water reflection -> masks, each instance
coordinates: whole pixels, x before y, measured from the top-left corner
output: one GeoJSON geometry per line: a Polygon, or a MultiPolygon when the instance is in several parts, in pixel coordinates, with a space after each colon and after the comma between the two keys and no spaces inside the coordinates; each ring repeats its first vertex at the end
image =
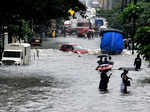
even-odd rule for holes
{"type": "Polygon", "coordinates": [[[143,83],[147,84],[145,83],[150,84],[150,78],[149,77],[142,80],[139,80],[139,82],[143,83]]]}
{"type": "Polygon", "coordinates": [[[5,84],[10,87],[18,89],[24,89],[30,87],[34,87],[38,86],[36,87],[45,86],[49,86],[56,87],[57,82],[55,82],[54,78],[50,77],[31,77],[33,76],[29,77],[21,77],[17,76],[19,77],[13,76],[15,77],[0,77],[0,83],[1,85],[5,84]]]}

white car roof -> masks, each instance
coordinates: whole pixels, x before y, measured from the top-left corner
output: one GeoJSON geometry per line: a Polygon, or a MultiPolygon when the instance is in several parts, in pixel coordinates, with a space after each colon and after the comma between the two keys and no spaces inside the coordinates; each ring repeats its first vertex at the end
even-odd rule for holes
{"type": "Polygon", "coordinates": [[[31,45],[28,43],[11,43],[8,45],[12,46],[10,45],[14,46],[12,45],[16,46],[20,46],[20,45],[25,47],[29,47],[31,45]]]}

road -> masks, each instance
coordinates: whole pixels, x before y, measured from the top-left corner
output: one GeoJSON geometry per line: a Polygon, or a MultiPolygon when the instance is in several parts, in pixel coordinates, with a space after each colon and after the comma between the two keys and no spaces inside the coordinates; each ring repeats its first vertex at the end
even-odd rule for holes
{"type": "Polygon", "coordinates": [[[142,63],[142,70],[137,72],[138,71],[129,71],[128,75],[133,78],[132,85],[128,89],[130,94],[122,94],[120,91],[120,85],[121,81],[120,74],[123,72],[117,68],[121,67],[133,67],[133,62],[136,55],[132,55],[130,51],[123,51],[123,53],[119,55],[113,55],[112,59],[115,63],[113,67],[112,74],[108,87],[108,92],[104,93],[100,92],[98,88],[100,78],[98,73],[95,69],[97,65],[97,54],[86,54],[79,57],[78,55],[71,52],[62,52],[58,50],[60,45],[65,42],[71,42],[78,43],[82,46],[92,51],[99,49],[99,45],[100,39],[96,38],[92,40],[82,39],[84,38],[68,37],[57,37],[59,38],[48,39],[44,40],[42,46],[45,48],[39,49],[40,53],[40,58],[34,57],[34,49],[32,49],[32,57],[31,64],[26,66],[0,66],[0,112],[149,112],[150,106],[150,92],[149,94],[150,86],[150,71],[148,67],[147,68],[148,63],[143,60],[142,63]]]}

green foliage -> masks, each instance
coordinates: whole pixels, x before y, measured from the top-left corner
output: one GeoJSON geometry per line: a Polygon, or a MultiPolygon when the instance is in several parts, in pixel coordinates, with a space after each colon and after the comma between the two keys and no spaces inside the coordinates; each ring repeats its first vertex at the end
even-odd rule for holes
{"type": "Polygon", "coordinates": [[[149,44],[150,40],[150,27],[146,26],[138,28],[135,36],[134,39],[136,43],[137,51],[139,54],[143,55],[143,56],[145,59],[146,60],[150,61],[150,42],[149,44]]]}
{"type": "Polygon", "coordinates": [[[68,11],[71,7],[75,12],[79,11],[83,12],[86,10],[86,6],[85,6],[78,0],[1,0],[0,5],[0,27],[6,25],[8,25],[9,35],[21,35],[22,38],[26,37],[30,37],[32,34],[29,24],[29,21],[33,21],[32,22],[35,26],[41,24],[45,23],[51,19],[56,19],[61,18],[65,19],[69,17],[68,11]],[[20,30],[20,23],[21,23],[22,25],[20,30]]]}
{"type": "Polygon", "coordinates": [[[71,8],[77,12],[78,11],[85,11],[86,9],[86,7],[78,0],[44,0],[1,0],[0,5],[0,16],[1,16],[0,20],[0,24],[8,24],[13,22],[14,20],[22,18],[28,20],[26,19],[30,20],[33,19],[35,23],[40,23],[44,21],[46,21],[50,19],[56,19],[61,17],[66,18],[69,16],[68,11],[71,8]],[[7,5],[10,4],[12,5],[7,5]]]}
{"type": "Polygon", "coordinates": [[[143,8],[141,4],[133,5],[135,4],[130,4],[128,7],[123,9],[122,16],[123,22],[128,22],[126,23],[131,22],[131,20],[133,17],[138,18],[143,11],[143,8]]]}
{"type": "Polygon", "coordinates": [[[142,55],[145,59],[146,60],[150,62],[150,7],[150,2],[143,2],[143,0],[140,0],[141,2],[138,1],[137,5],[130,4],[130,5],[121,12],[119,8],[114,8],[111,10],[100,10],[99,15],[106,18],[109,24],[109,28],[110,27],[122,30],[123,31],[127,34],[130,35],[134,32],[132,32],[133,26],[133,18],[137,19],[136,20],[136,26],[137,30],[135,35],[134,37],[134,41],[136,44],[136,48],[138,53],[142,55]]]}
{"type": "Polygon", "coordinates": [[[108,22],[108,27],[117,29],[121,30],[125,32],[125,34],[129,34],[131,31],[130,25],[128,24],[124,24],[122,19],[121,12],[120,8],[118,7],[116,8],[111,9],[113,10],[101,10],[97,13],[99,13],[99,15],[102,15],[100,16],[106,18],[106,19],[108,22]]]}
{"type": "Polygon", "coordinates": [[[109,27],[120,27],[118,20],[118,18],[121,18],[117,15],[119,15],[120,11],[119,9],[107,10],[101,10],[103,9],[100,10],[97,12],[99,16],[100,14],[100,17],[102,17],[106,18],[109,24],[108,23],[109,27]],[[115,25],[114,26],[114,24],[115,24],[115,25]]]}
{"type": "Polygon", "coordinates": [[[19,30],[19,25],[9,24],[8,27],[9,34],[14,35],[16,36],[19,30]]]}
{"type": "Polygon", "coordinates": [[[141,13],[140,14],[139,18],[137,20],[137,25],[138,27],[142,26],[146,26],[150,25],[150,20],[149,22],[150,15],[149,11],[150,13],[150,9],[149,6],[150,8],[150,3],[144,3],[142,4],[143,8],[143,12],[141,13]]]}
{"type": "Polygon", "coordinates": [[[24,21],[26,20],[23,19],[19,20],[19,22],[17,22],[21,24],[9,24],[8,27],[8,31],[10,36],[15,35],[13,36],[18,36],[20,32],[23,36],[24,41],[25,39],[26,38],[30,38],[32,35],[32,31],[29,24],[29,21],[24,21]]]}
{"type": "Polygon", "coordinates": [[[22,25],[22,29],[21,27],[22,33],[26,36],[31,37],[32,35],[32,31],[29,25],[29,21],[25,21],[23,18],[21,21],[22,25]]]}
{"type": "MultiPolygon", "coordinates": [[[[150,61],[150,42],[149,44],[150,40],[150,26],[149,28],[150,22],[150,12],[149,14],[150,10],[150,3],[143,3],[141,2],[136,5],[132,5],[134,4],[129,5],[128,7],[124,9],[122,15],[122,19],[125,24],[124,27],[127,26],[129,26],[127,27],[129,28],[124,30],[126,31],[130,29],[132,31],[132,24],[133,26],[132,21],[133,23],[132,19],[135,18],[136,20],[136,26],[137,30],[135,35],[134,36],[134,41],[136,44],[136,48],[138,53],[142,55],[146,59],[144,60],[150,61]]],[[[130,32],[131,35],[133,33],[131,32],[130,32]]]]}

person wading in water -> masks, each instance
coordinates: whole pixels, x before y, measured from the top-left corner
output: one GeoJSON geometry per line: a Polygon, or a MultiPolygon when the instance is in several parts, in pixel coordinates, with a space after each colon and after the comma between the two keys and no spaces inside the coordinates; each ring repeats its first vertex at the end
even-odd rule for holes
{"type": "Polygon", "coordinates": [[[142,61],[139,54],[138,54],[136,58],[135,59],[134,64],[136,72],[137,71],[141,68],[141,65],[142,61]]]}
{"type": "Polygon", "coordinates": [[[129,79],[131,79],[131,80],[133,79],[127,76],[128,72],[128,70],[124,70],[122,74],[121,75],[122,80],[121,85],[121,92],[125,93],[129,93],[127,91],[127,86],[130,86],[130,82],[129,79]]]}
{"type": "Polygon", "coordinates": [[[104,70],[102,71],[101,72],[100,77],[101,79],[99,85],[99,89],[102,91],[107,91],[108,84],[110,77],[112,74],[112,73],[108,76],[107,74],[108,70],[104,70]]]}

